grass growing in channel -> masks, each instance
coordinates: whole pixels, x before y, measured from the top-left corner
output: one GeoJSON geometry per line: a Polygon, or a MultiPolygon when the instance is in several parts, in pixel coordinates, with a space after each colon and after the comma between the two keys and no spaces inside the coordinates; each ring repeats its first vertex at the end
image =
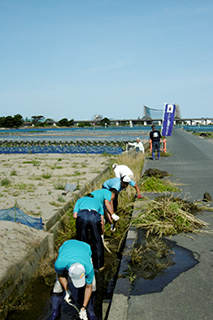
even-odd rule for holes
{"type": "MultiPolygon", "coordinates": [[[[120,218],[116,225],[116,231],[112,234],[110,230],[110,225],[108,222],[105,226],[105,237],[107,238],[107,242],[110,248],[112,246],[114,251],[117,251],[120,247],[125,237],[130,222],[133,206],[133,202],[135,193],[135,189],[129,186],[126,190],[124,190],[119,194],[118,201],[118,209],[117,213],[120,217],[120,218]]],[[[88,188],[85,194],[86,194],[94,190],[101,189],[103,182],[107,180],[116,177],[112,168],[112,164],[116,162],[118,164],[124,164],[130,167],[134,174],[134,180],[137,184],[139,182],[144,160],[144,155],[141,154],[136,157],[127,155],[120,155],[117,157],[110,157],[109,164],[110,168],[109,173],[105,174],[97,185],[92,188],[88,188]]],[[[59,231],[59,235],[56,244],[56,250],[65,240],[75,237],[75,221],[72,215],[75,202],[71,204],[70,208],[66,214],[67,217],[63,223],[63,228],[59,231]]]]}

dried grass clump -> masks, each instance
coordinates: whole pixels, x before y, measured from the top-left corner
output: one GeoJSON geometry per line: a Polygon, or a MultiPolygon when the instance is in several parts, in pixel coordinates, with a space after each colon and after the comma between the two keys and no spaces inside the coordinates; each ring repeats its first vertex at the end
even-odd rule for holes
{"type": "MultiPolygon", "coordinates": [[[[190,208],[190,204],[185,201],[176,198],[168,197],[164,196],[155,200],[151,200],[145,204],[143,202],[143,212],[139,214],[137,218],[132,222],[136,227],[141,228],[147,230],[146,234],[147,238],[150,234],[154,234],[160,237],[172,235],[184,232],[194,233],[199,231],[199,229],[204,228],[208,226],[208,224],[201,220],[195,217],[191,212],[195,212],[195,205],[191,204],[192,211],[190,208]]],[[[197,206],[197,212],[200,211],[197,206]]]]}

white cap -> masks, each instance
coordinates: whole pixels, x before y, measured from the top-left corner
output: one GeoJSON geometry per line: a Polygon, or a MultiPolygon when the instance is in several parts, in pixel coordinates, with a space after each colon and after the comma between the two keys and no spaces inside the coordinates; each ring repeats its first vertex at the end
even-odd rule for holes
{"type": "Polygon", "coordinates": [[[131,181],[130,177],[126,175],[127,176],[123,176],[122,178],[122,181],[128,183],[131,181]]]}
{"type": "Polygon", "coordinates": [[[114,169],[117,167],[117,163],[114,163],[112,166],[113,170],[114,169]]]}
{"type": "Polygon", "coordinates": [[[77,288],[83,287],[85,284],[85,269],[83,265],[79,263],[75,263],[70,266],[68,273],[72,281],[73,285],[77,288]]]}

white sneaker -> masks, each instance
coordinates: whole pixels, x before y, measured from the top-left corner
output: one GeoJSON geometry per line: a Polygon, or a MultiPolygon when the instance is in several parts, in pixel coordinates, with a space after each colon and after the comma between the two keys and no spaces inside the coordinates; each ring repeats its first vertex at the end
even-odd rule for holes
{"type": "Polygon", "coordinates": [[[113,234],[116,230],[115,226],[113,225],[115,224],[112,224],[110,229],[113,234]]]}

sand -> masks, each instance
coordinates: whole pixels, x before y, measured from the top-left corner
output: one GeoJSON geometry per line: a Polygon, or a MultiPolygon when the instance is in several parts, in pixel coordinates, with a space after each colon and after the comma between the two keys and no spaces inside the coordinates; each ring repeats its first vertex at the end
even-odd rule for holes
{"type": "Polygon", "coordinates": [[[70,192],[66,196],[62,195],[66,183],[71,183],[76,185],[80,189],[87,183],[93,179],[107,166],[109,158],[105,156],[97,154],[92,155],[76,154],[38,154],[34,155],[28,154],[1,154],[0,157],[1,164],[0,173],[0,209],[12,208],[15,204],[23,211],[27,214],[34,216],[41,216],[44,220],[48,219],[48,212],[50,215],[52,211],[56,211],[64,206],[71,196],[70,192]]]}

